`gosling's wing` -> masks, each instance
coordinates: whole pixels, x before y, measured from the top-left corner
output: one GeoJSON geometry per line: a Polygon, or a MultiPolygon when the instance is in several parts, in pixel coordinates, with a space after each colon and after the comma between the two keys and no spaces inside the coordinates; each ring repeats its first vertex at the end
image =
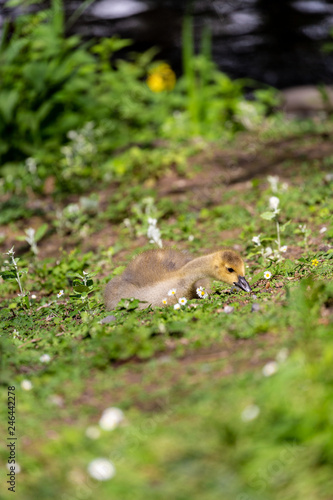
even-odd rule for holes
{"type": "Polygon", "coordinates": [[[149,250],[139,255],[131,262],[122,275],[122,279],[136,286],[141,287],[152,284],[167,278],[169,274],[179,269],[192,259],[192,257],[184,252],[173,250],[149,250]]]}

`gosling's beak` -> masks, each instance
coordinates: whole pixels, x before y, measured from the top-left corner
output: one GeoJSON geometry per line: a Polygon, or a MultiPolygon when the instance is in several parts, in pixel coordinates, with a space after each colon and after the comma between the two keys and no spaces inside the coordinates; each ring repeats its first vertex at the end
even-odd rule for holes
{"type": "Polygon", "coordinates": [[[235,285],[243,290],[247,292],[251,292],[251,288],[249,284],[243,276],[239,276],[238,282],[234,282],[234,286],[235,285]]]}

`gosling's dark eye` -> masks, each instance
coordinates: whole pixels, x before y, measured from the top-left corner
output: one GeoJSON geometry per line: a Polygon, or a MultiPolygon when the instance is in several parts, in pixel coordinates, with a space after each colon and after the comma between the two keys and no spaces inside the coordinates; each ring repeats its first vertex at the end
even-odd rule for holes
{"type": "Polygon", "coordinates": [[[231,273],[234,272],[234,269],[230,268],[227,268],[227,271],[231,273]]]}

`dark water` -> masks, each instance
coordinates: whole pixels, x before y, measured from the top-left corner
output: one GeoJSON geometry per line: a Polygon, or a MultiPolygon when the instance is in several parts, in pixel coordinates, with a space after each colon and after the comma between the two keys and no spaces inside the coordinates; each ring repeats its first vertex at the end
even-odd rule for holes
{"type": "MultiPolygon", "coordinates": [[[[199,44],[200,34],[204,25],[208,24],[213,34],[213,57],[221,69],[233,77],[249,77],[281,88],[300,84],[333,83],[333,54],[324,53],[322,49],[324,43],[330,40],[330,31],[333,26],[333,1],[317,0],[193,0],[191,9],[194,19],[196,44],[199,44]]],[[[160,57],[167,59],[177,70],[181,69],[181,28],[183,15],[190,6],[186,0],[96,0],[87,8],[77,20],[68,27],[68,33],[79,33],[86,38],[119,35],[134,40],[136,51],[144,50],[154,45],[161,48],[160,57]]],[[[84,2],[70,1],[65,3],[67,21],[84,2]]],[[[5,7],[6,2],[0,0],[2,8],[0,19],[11,14],[5,7]]]]}

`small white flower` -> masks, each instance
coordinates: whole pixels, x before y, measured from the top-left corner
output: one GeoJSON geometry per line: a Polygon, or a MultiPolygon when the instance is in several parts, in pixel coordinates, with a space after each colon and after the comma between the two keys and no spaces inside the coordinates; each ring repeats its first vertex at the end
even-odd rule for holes
{"type": "Polygon", "coordinates": [[[286,252],[288,247],[285,245],[281,247],[280,250],[283,254],[284,253],[286,252]]]}
{"type": "Polygon", "coordinates": [[[5,253],[10,256],[14,255],[15,251],[14,253],[14,246],[7,252],[5,253]]]}
{"type": "Polygon", "coordinates": [[[35,174],[37,170],[37,163],[35,159],[31,157],[30,157],[26,159],[25,162],[26,165],[28,170],[31,174],[35,174]]]}
{"type": "Polygon", "coordinates": [[[223,313],[230,314],[234,311],[234,307],[229,305],[226,305],[223,310],[225,312],[223,313]]]}
{"type": "Polygon", "coordinates": [[[193,235],[189,235],[188,240],[188,241],[192,242],[194,240],[194,236],[193,235]]]}
{"type": "Polygon", "coordinates": [[[326,178],[324,179],[328,182],[332,182],[333,180],[333,173],[327,173],[324,178],[326,178]]]}
{"type": "Polygon", "coordinates": [[[168,296],[174,296],[176,293],[176,289],[174,288],[175,289],[170,289],[168,292],[168,296]]]}
{"type": "Polygon", "coordinates": [[[179,298],[178,302],[180,303],[178,304],[185,305],[187,303],[187,299],[184,297],[180,298],[179,298]]]}
{"type": "Polygon", "coordinates": [[[256,236],[255,235],[252,239],[252,241],[255,245],[260,246],[261,246],[260,237],[260,235],[256,236]]]}
{"type": "Polygon", "coordinates": [[[26,234],[28,238],[28,240],[26,241],[30,242],[28,241],[33,241],[35,236],[35,229],[31,228],[29,228],[25,230],[26,234]]]}
{"type": "Polygon", "coordinates": [[[39,358],[42,363],[46,363],[50,362],[51,358],[50,355],[46,354],[44,354],[39,358]]]}
{"type": "Polygon", "coordinates": [[[96,426],[88,426],[85,432],[86,437],[87,437],[90,439],[94,439],[94,440],[99,438],[101,434],[100,429],[96,426]]]}
{"type": "Polygon", "coordinates": [[[280,202],[279,198],[275,196],[271,196],[269,200],[269,205],[270,209],[274,211],[274,212],[276,215],[279,211],[278,207],[280,202]]]}
{"type": "Polygon", "coordinates": [[[20,473],[21,469],[20,465],[16,462],[13,464],[11,464],[7,463],[6,465],[8,470],[11,471],[11,467],[14,467],[15,473],[16,474],[20,473]]]}
{"type": "Polygon", "coordinates": [[[115,475],[115,468],[113,464],[109,460],[105,458],[98,458],[89,463],[87,470],[90,476],[99,481],[103,481],[107,480],[111,478],[115,475]]]}
{"type": "Polygon", "coordinates": [[[273,375],[278,369],[278,363],[275,361],[271,361],[264,365],[263,369],[262,370],[263,375],[267,377],[273,375]]]}
{"type": "Polygon", "coordinates": [[[148,220],[148,224],[149,224],[147,232],[147,236],[149,239],[150,243],[154,243],[158,245],[160,249],[161,248],[163,247],[160,230],[158,229],[156,225],[157,223],[157,219],[151,218],[149,216],[148,220]]]}
{"type": "Polygon", "coordinates": [[[31,297],[31,299],[35,300],[37,297],[35,294],[32,294],[31,297]]]}
{"type": "Polygon", "coordinates": [[[267,271],[265,271],[264,274],[265,279],[270,279],[271,277],[271,272],[267,271]]]}
{"type": "Polygon", "coordinates": [[[279,363],[283,363],[288,357],[289,352],[287,348],[283,348],[277,353],[276,357],[276,361],[279,363]]]}
{"type": "Polygon", "coordinates": [[[241,419],[245,422],[251,421],[257,418],[260,412],[260,408],[256,405],[253,405],[253,404],[246,407],[241,414],[241,419]]]}
{"type": "Polygon", "coordinates": [[[33,386],[31,382],[32,381],[30,381],[26,379],[25,379],[23,380],[22,380],[20,385],[23,390],[29,391],[31,390],[33,386]]]}
{"type": "Polygon", "coordinates": [[[272,255],[273,251],[271,247],[266,247],[264,251],[263,250],[263,255],[266,259],[267,258],[272,255]]]}
{"type": "Polygon", "coordinates": [[[177,310],[179,310],[181,306],[179,305],[181,304],[177,303],[174,305],[174,309],[177,310]]]}
{"type": "Polygon", "coordinates": [[[165,306],[167,304],[167,300],[165,297],[162,301],[162,302],[165,306]]]}
{"type": "Polygon", "coordinates": [[[278,192],[278,185],[279,177],[277,176],[270,176],[270,174],[267,178],[268,181],[270,185],[272,191],[274,192],[278,192]]]}
{"type": "Polygon", "coordinates": [[[61,289],[57,295],[58,298],[60,298],[64,293],[63,289],[62,291],[61,289]]]}
{"type": "Polygon", "coordinates": [[[199,297],[204,299],[208,297],[208,293],[206,293],[204,287],[201,286],[196,289],[196,292],[199,297]]]}
{"type": "Polygon", "coordinates": [[[121,409],[115,407],[111,407],[104,410],[101,417],[99,421],[99,426],[104,430],[109,431],[115,429],[124,419],[124,415],[121,409]]]}
{"type": "Polygon", "coordinates": [[[321,228],[319,232],[321,234],[325,233],[327,230],[327,226],[326,228],[325,226],[321,228]]]}
{"type": "Polygon", "coordinates": [[[64,401],[63,397],[58,394],[51,394],[48,399],[49,402],[53,405],[60,407],[60,408],[64,406],[64,401]]]}

